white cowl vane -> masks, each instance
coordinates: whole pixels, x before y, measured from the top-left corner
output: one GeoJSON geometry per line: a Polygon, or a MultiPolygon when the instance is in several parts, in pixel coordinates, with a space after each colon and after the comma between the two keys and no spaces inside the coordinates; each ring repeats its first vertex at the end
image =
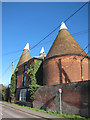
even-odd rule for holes
{"type": "Polygon", "coordinates": [[[29,50],[29,43],[27,43],[24,49],[25,50],[29,50]]]}
{"type": "Polygon", "coordinates": [[[60,30],[64,29],[68,29],[67,28],[64,22],[62,22],[60,28],[60,30]]]}
{"type": "Polygon", "coordinates": [[[44,49],[43,46],[40,52],[40,54],[43,54],[44,53],[44,49]]]}
{"type": "Polygon", "coordinates": [[[45,57],[46,56],[44,51],[44,47],[43,46],[40,52],[40,56],[44,56],[45,57]]]}

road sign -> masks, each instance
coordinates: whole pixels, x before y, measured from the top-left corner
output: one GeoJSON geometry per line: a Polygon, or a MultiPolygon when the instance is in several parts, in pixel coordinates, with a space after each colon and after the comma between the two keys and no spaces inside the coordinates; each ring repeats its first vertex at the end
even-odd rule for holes
{"type": "Polygon", "coordinates": [[[60,114],[62,114],[62,109],[61,100],[61,96],[62,90],[63,89],[59,88],[60,98],[60,114]]]}
{"type": "Polygon", "coordinates": [[[62,89],[60,87],[59,89],[59,93],[61,94],[62,93],[62,89]]]}

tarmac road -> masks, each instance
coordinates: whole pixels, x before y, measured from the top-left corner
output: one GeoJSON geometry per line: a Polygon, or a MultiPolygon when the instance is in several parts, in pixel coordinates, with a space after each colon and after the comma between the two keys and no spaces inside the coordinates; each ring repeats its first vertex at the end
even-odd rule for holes
{"type": "Polygon", "coordinates": [[[0,117],[1,115],[0,119],[2,116],[2,120],[69,120],[71,119],[67,119],[60,117],[59,117],[52,115],[47,115],[49,114],[39,112],[32,110],[21,107],[15,106],[15,105],[3,102],[0,102],[0,117]]]}
{"type": "Polygon", "coordinates": [[[4,118],[11,118],[11,120],[14,120],[12,119],[17,118],[17,120],[20,120],[20,118],[24,118],[22,119],[25,120],[27,118],[28,118],[32,120],[36,119],[34,120],[38,119],[41,120],[41,118],[30,114],[28,114],[24,112],[11,108],[4,105],[2,105],[2,110],[0,110],[1,111],[3,112],[0,112],[0,113],[3,119],[4,118]]]}

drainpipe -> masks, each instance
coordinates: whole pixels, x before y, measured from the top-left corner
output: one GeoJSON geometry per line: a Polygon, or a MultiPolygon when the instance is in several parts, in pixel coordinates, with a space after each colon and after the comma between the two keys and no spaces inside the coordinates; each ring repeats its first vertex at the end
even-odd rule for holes
{"type": "MultiPolygon", "coordinates": [[[[82,60],[81,58],[81,77],[83,82],[83,66],[82,62],[84,59],[85,58],[89,56],[87,55],[86,54],[82,60]]],[[[90,52],[89,50],[87,54],[90,52]]],[[[90,44],[89,43],[89,45],[90,45],[90,44]]]]}
{"type": "Polygon", "coordinates": [[[82,58],[81,61],[81,76],[83,82],[83,66],[82,62],[84,59],[85,58],[87,57],[85,55],[83,59],[82,58]]]}
{"type": "Polygon", "coordinates": [[[83,82],[83,66],[82,62],[83,58],[81,61],[81,78],[83,82]]]}

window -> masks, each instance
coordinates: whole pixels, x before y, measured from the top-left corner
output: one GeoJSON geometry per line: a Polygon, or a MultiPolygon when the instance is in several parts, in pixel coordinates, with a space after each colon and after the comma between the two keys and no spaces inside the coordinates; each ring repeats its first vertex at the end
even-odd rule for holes
{"type": "Polygon", "coordinates": [[[27,65],[25,65],[24,68],[24,72],[28,71],[27,70],[27,65]]]}
{"type": "Polygon", "coordinates": [[[24,87],[26,84],[26,72],[24,75],[24,87]]]}
{"type": "Polygon", "coordinates": [[[26,95],[27,89],[21,89],[20,92],[20,101],[25,102],[26,102],[26,95]]]}
{"type": "Polygon", "coordinates": [[[24,68],[24,75],[23,84],[25,87],[26,83],[26,77],[27,65],[25,65],[24,68]]]}

